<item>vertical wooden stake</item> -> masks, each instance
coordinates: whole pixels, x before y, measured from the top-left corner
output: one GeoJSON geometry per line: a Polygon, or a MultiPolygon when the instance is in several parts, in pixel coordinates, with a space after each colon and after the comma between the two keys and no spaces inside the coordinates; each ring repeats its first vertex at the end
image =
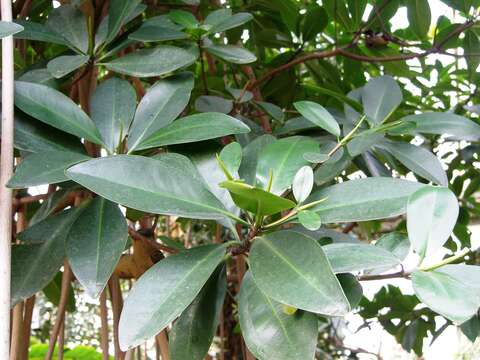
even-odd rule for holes
{"type": "MultiPolygon", "coordinates": [[[[0,165],[0,359],[9,359],[10,335],[10,298],[11,258],[12,206],[12,191],[5,186],[12,174],[13,170],[13,123],[14,101],[14,73],[13,36],[9,36],[2,39],[2,127],[0,165]]],[[[12,22],[12,1],[8,0],[1,0],[1,15],[3,21],[12,22]]]]}

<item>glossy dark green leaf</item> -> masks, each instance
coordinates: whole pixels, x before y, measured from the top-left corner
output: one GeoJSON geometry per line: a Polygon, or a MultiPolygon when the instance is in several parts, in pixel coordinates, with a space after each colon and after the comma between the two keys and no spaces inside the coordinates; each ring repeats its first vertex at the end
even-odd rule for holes
{"type": "Polygon", "coordinates": [[[448,179],[445,171],[443,168],[441,163],[437,157],[425,148],[404,142],[385,141],[377,145],[379,147],[386,150],[409,169],[421,177],[440,185],[447,186],[448,184],[448,179]]]}
{"type": "Polygon", "coordinates": [[[226,167],[230,174],[238,176],[238,171],[241,164],[242,158],[242,148],[240,144],[236,142],[232,142],[224,147],[220,152],[219,156],[221,160],[226,167]]]}
{"type": "Polygon", "coordinates": [[[141,344],[158,333],[167,326],[186,309],[195,298],[223,258],[225,251],[224,246],[216,245],[204,245],[180,252],[157,263],[140,277],[131,290],[125,302],[119,323],[119,335],[120,345],[123,351],[141,344]]]}
{"type": "Polygon", "coordinates": [[[89,56],[85,55],[67,55],[63,56],[60,56],[48,62],[47,67],[48,71],[52,74],[52,76],[56,78],[60,78],[68,74],[84,65],[89,60],[89,56]]]}
{"type": "Polygon", "coordinates": [[[239,171],[240,178],[245,180],[245,182],[249,184],[254,185],[256,181],[256,170],[259,157],[263,150],[265,146],[277,140],[271,135],[262,135],[250,142],[243,150],[243,156],[239,171]]]}
{"type": "Polygon", "coordinates": [[[184,10],[173,10],[168,13],[168,17],[174,22],[188,29],[193,29],[197,28],[199,24],[198,21],[192,13],[184,10]]]}
{"type": "MultiPolygon", "coordinates": [[[[334,179],[338,176],[351,164],[352,160],[348,152],[341,148],[337,151],[325,161],[321,161],[321,165],[314,171],[315,181],[316,185],[323,185],[328,183],[334,179]]],[[[332,150],[336,143],[331,142],[321,146],[319,153],[321,155],[314,158],[317,161],[323,158],[322,154],[328,154],[328,152],[332,150]]]]}
{"type": "Polygon", "coordinates": [[[109,2],[108,25],[108,30],[107,35],[105,41],[107,43],[111,42],[115,37],[124,23],[129,14],[134,10],[141,1],[139,0],[112,0],[109,2]]]}
{"type": "Polygon", "coordinates": [[[77,8],[73,5],[67,4],[59,7],[50,12],[46,25],[49,29],[62,37],[66,40],[66,44],[74,50],[83,54],[87,54],[89,47],[89,32],[87,26],[87,20],[84,14],[77,8]]]}
{"type": "Polygon", "coordinates": [[[11,304],[13,305],[24,299],[28,298],[45,287],[54,277],[63,263],[65,255],[65,240],[72,224],[78,214],[78,209],[71,209],[50,217],[28,228],[17,236],[21,243],[12,247],[12,287],[11,304]]]}
{"type": "Polygon", "coordinates": [[[308,8],[303,20],[302,32],[303,40],[306,41],[314,40],[317,34],[321,33],[325,28],[328,24],[328,16],[324,8],[323,8],[315,4],[308,8]]]}
{"type": "Polygon", "coordinates": [[[56,128],[98,144],[102,144],[100,134],[92,121],[72,100],[62,93],[46,85],[16,81],[15,84],[15,105],[23,111],[35,118],[56,128]]]}
{"type": "Polygon", "coordinates": [[[203,113],[191,115],[177,120],[165,127],[155,132],[141,142],[136,148],[137,150],[168,145],[187,143],[211,139],[233,134],[247,133],[251,130],[244,123],[228,115],[213,112],[211,113],[203,113]]]}
{"type": "Polygon", "coordinates": [[[321,246],[313,239],[300,233],[292,231],[279,231],[256,238],[250,251],[250,268],[256,284],[266,295],[284,304],[308,311],[331,316],[343,316],[351,309],[337,279],[334,274],[324,253],[321,246]]]}
{"type": "Polygon", "coordinates": [[[210,12],[209,12],[204,21],[203,21],[205,25],[208,25],[212,27],[228,19],[232,16],[232,10],[229,8],[220,8],[220,9],[210,12]]]}
{"type": "Polygon", "coordinates": [[[420,39],[424,39],[427,35],[430,27],[431,19],[431,15],[430,6],[427,0],[409,0],[406,2],[407,8],[407,14],[409,22],[409,25],[413,31],[420,39]]]}
{"type": "Polygon", "coordinates": [[[417,270],[412,273],[412,282],[415,293],[420,300],[433,310],[458,324],[465,322],[476,314],[480,306],[480,266],[458,264],[460,265],[446,265],[433,271],[426,272],[417,270]]]}
{"type": "Polygon", "coordinates": [[[209,191],[192,163],[185,157],[178,154],[170,153],[161,155],[153,159],[140,156],[122,155],[95,159],[77,165],[68,169],[66,173],[68,177],[107,199],[135,209],[153,213],[203,219],[220,219],[230,215],[216,197],[209,191]]]}
{"type": "Polygon", "coordinates": [[[256,56],[248,50],[244,48],[230,45],[212,45],[205,48],[207,52],[228,62],[239,64],[246,64],[254,62],[257,60],[256,56]]]}
{"type": "Polygon", "coordinates": [[[258,158],[256,178],[259,185],[265,188],[269,181],[271,170],[273,173],[273,179],[271,192],[278,195],[284,192],[292,183],[295,175],[300,168],[308,164],[308,161],[303,158],[303,155],[308,152],[317,152],[319,145],[315,140],[305,137],[289,137],[270,143],[263,148],[258,158]]]}
{"type": "MultiPolygon", "coordinates": [[[[209,31],[209,33],[214,33],[223,32],[230,29],[238,27],[252,20],[253,16],[248,13],[244,13],[240,12],[228,17],[224,17],[222,21],[216,21],[215,23],[209,31]]],[[[207,24],[208,17],[205,22],[207,24]]]]}
{"type": "Polygon", "coordinates": [[[128,81],[113,77],[100,84],[95,91],[91,99],[90,105],[91,117],[102,137],[107,150],[113,153],[127,134],[135,113],[136,103],[136,94],[134,89],[128,81]]]}
{"type": "Polygon", "coordinates": [[[281,211],[293,208],[296,204],[292,201],[278,196],[240,181],[231,180],[233,181],[225,181],[220,184],[220,186],[229,190],[233,200],[237,206],[252,213],[264,216],[272,215],[281,212],[281,211]]]}
{"type": "Polygon", "coordinates": [[[379,77],[373,78],[363,87],[362,94],[362,101],[365,113],[367,115],[367,119],[374,124],[379,124],[389,117],[402,101],[403,97],[402,92],[398,84],[392,77],[386,75],[379,77]]]}
{"type": "Polygon", "coordinates": [[[12,22],[0,21],[0,38],[3,38],[21,32],[24,28],[20,25],[12,22]]]}
{"type": "Polygon", "coordinates": [[[217,112],[225,114],[229,114],[233,108],[233,100],[223,98],[218,96],[208,95],[204,95],[199,97],[195,101],[195,109],[200,112],[217,112]]]}
{"type": "Polygon", "coordinates": [[[65,170],[71,166],[91,158],[80,153],[72,152],[48,151],[31,154],[24,158],[16,168],[14,174],[7,184],[8,187],[18,189],[47,184],[52,184],[69,180],[65,174],[65,170]]]}
{"type": "Polygon", "coordinates": [[[468,321],[463,323],[460,328],[465,336],[473,343],[477,338],[480,334],[480,317],[477,313],[477,315],[473,317],[469,320],[468,321]]]}
{"type": "Polygon", "coordinates": [[[323,129],[338,137],[340,134],[340,127],[335,119],[325,108],[318,104],[310,101],[300,101],[295,103],[294,104],[295,108],[300,112],[300,114],[323,129]]]}
{"type": "Polygon", "coordinates": [[[154,48],[138,50],[122,57],[117,58],[110,62],[105,64],[108,69],[123,74],[139,77],[149,77],[165,75],[174,71],[188,66],[195,62],[197,55],[194,51],[168,45],[164,45],[154,48]]]}
{"type": "Polygon", "coordinates": [[[319,229],[321,225],[321,220],[320,216],[316,213],[312,211],[308,210],[303,210],[298,213],[298,221],[307,229],[313,231],[319,229]]]}
{"type": "Polygon", "coordinates": [[[392,268],[400,263],[399,259],[391,253],[376,246],[363,244],[338,243],[336,244],[330,244],[323,247],[325,253],[335,273],[341,273],[368,270],[371,270],[379,267],[384,268],[392,268]]]}
{"type": "Polygon", "coordinates": [[[226,275],[225,267],[221,266],[215,270],[215,271],[192,303],[188,306],[174,324],[169,334],[169,346],[170,356],[172,360],[202,360],[208,352],[220,320],[220,314],[223,304],[227,288],[226,275]]]}
{"type": "Polygon", "coordinates": [[[239,319],[243,337],[251,353],[259,360],[305,360],[314,358],[318,331],[318,323],[314,314],[298,310],[294,315],[288,315],[284,313],[282,304],[268,297],[257,286],[249,270],[243,278],[238,301],[239,305],[239,319]]]}
{"type": "Polygon", "coordinates": [[[362,287],[360,283],[354,275],[347,273],[337,275],[339,281],[352,309],[357,308],[361,300],[363,295],[363,291],[362,287]]]}
{"type": "Polygon", "coordinates": [[[23,20],[20,19],[15,21],[15,22],[23,27],[23,31],[15,34],[14,38],[19,39],[25,39],[37,41],[48,42],[63,45],[67,45],[67,41],[59,34],[55,32],[45,25],[31,21],[23,20]]]}
{"type": "Polygon", "coordinates": [[[79,139],[72,135],[67,134],[50,126],[36,120],[27,115],[18,111],[15,113],[14,136],[14,145],[17,149],[29,152],[60,151],[75,152],[84,153],[84,149],[79,139]]]}
{"type": "Polygon", "coordinates": [[[117,204],[108,201],[101,197],[96,197],[83,210],[71,227],[66,243],[66,253],[73,272],[80,283],[91,297],[95,298],[99,296],[113,272],[127,243],[128,233],[127,223],[117,204]]]}
{"type": "Polygon", "coordinates": [[[423,258],[426,254],[432,254],[444,245],[450,236],[456,223],[459,212],[459,206],[457,198],[448,188],[427,186],[419,190],[411,195],[408,201],[407,214],[407,223],[408,235],[411,243],[416,252],[423,258]]]}
{"type": "Polygon", "coordinates": [[[45,219],[49,216],[54,213],[54,212],[61,203],[65,201],[70,194],[71,189],[65,188],[67,189],[60,189],[51,194],[45,199],[44,199],[42,203],[33,216],[29,219],[29,225],[31,226],[45,219]]]}
{"type": "Polygon", "coordinates": [[[480,40],[476,32],[472,30],[468,30],[465,32],[465,36],[463,40],[463,47],[466,54],[476,54],[474,55],[466,56],[467,65],[470,76],[472,79],[476,75],[476,71],[480,62],[480,40]]]}
{"type": "Polygon", "coordinates": [[[130,151],[134,150],[139,144],[143,140],[148,137],[156,131],[170,124],[184,109],[188,103],[194,83],[192,73],[183,73],[178,75],[161,80],[155,83],[147,92],[139,103],[128,137],[128,146],[130,151]]]}
{"type": "Polygon", "coordinates": [[[136,31],[129,35],[129,39],[145,42],[156,42],[174,40],[180,40],[188,38],[188,34],[178,30],[160,26],[160,25],[149,24],[145,24],[136,31]]]}
{"type": "Polygon", "coordinates": [[[377,144],[383,140],[384,136],[381,132],[369,132],[367,133],[361,133],[356,136],[350,141],[348,142],[347,147],[349,154],[353,157],[357,156],[370,149],[372,146],[377,144]]]}
{"type": "Polygon", "coordinates": [[[423,114],[410,115],[402,118],[402,121],[415,123],[416,127],[409,132],[412,133],[422,133],[444,135],[450,135],[464,140],[477,141],[480,139],[480,126],[473,121],[462,116],[451,113],[428,112],[423,114]]]}
{"type": "Polygon", "coordinates": [[[261,101],[256,101],[256,104],[260,106],[264,111],[274,119],[280,122],[284,122],[285,115],[280,107],[272,103],[261,101]]]}
{"type": "Polygon", "coordinates": [[[425,185],[410,181],[384,177],[368,178],[348,181],[325,188],[315,192],[307,199],[307,203],[326,198],[326,200],[310,209],[318,213],[321,217],[323,223],[364,221],[387,218],[400,215],[405,213],[409,196],[425,185]]]}

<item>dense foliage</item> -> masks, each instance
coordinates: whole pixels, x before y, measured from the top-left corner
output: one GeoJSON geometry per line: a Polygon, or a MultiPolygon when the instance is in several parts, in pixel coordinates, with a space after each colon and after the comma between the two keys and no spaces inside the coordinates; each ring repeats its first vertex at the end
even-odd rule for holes
{"type": "MultiPolygon", "coordinates": [[[[354,311],[364,318],[366,326],[376,320],[408,351],[421,355],[427,335],[436,338],[449,326],[459,326],[472,342],[480,334],[480,273],[478,249],[471,249],[469,224],[478,220],[480,113],[477,90],[480,55],[479,0],[441,1],[456,17],[441,15],[434,24],[428,0],[325,0],[319,1],[275,0],[184,1],[92,0],[62,2],[17,0],[14,4],[17,25],[0,24],[1,36],[16,32],[15,130],[16,170],[8,185],[15,189],[16,235],[12,242],[12,306],[19,310],[12,321],[28,329],[35,294],[41,291],[58,307],[45,358],[51,358],[57,338],[63,348],[63,319],[75,310],[75,293],[69,282],[77,280],[91,297],[100,297],[101,349],[108,356],[109,331],[107,302],[110,298],[115,359],[134,354],[147,341],[155,337],[162,359],[204,359],[209,349],[222,359],[309,360],[326,353],[339,358],[356,357],[363,349],[346,349],[335,330],[344,315],[354,311]],[[416,295],[405,295],[395,286],[383,287],[372,300],[362,296],[362,281],[395,278],[410,280],[416,295]],[[402,29],[391,20],[404,14],[409,21],[402,29]],[[48,185],[48,191],[37,196],[40,185],[48,185]],[[413,258],[415,266],[405,267],[405,258],[413,258]]],[[[13,344],[21,359],[28,346],[28,336],[13,344]]]]}

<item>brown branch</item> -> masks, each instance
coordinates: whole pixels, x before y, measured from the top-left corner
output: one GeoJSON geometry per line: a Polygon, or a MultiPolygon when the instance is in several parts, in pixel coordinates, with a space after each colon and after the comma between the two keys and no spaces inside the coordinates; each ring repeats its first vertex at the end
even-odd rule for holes
{"type": "Polygon", "coordinates": [[[113,320],[114,340],[115,355],[115,359],[121,360],[125,358],[125,353],[121,351],[119,341],[119,335],[118,331],[120,315],[123,307],[123,301],[119,278],[114,274],[110,279],[108,285],[109,285],[110,297],[112,305],[113,320]]]}
{"type": "Polygon", "coordinates": [[[45,360],[51,360],[54,352],[56,342],[59,335],[64,318],[66,309],[66,305],[68,300],[69,294],[69,287],[72,276],[70,266],[66,260],[64,263],[64,271],[62,276],[61,289],[60,299],[58,307],[56,319],[52,330],[50,336],[48,351],[45,357],[45,360]]]}
{"type": "Polygon", "coordinates": [[[403,278],[407,279],[410,277],[410,273],[406,272],[402,269],[401,271],[394,273],[387,274],[369,275],[363,275],[356,278],[360,281],[367,281],[380,280],[396,278],[403,278]]]}
{"type": "Polygon", "coordinates": [[[177,249],[161,244],[157,243],[153,238],[148,237],[141,234],[131,227],[129,227],[128,230],[129,235],[135,240],[139,240],[147,243],[151,245],[158,250],[164,251],[168,253],[177,253],[178,251],[177,249]]]}
{"type": "Polygon", "coordinates": [[[168,339],[166,330],[164,330],[155,336],[155,340],[159,350],[162,360],[170,360],[169,352],[168,339]]]}
{"type": "Polygon", "coordinates": [[[275,75],[292,67],[312,60],[328,58],[336,56],[343,56],[354,60],[374,63],[377,62],[388,62],[406,60],[417,58],[422,58],[432,54],[438,53],[446,55],[452,55],[451,53],[445,52],[442,48],[450,39],[471,27],[475,24],[475,19],[471,19],[450,33],[440,42],[431,48],[419,53],[412,53],[389,56],[378,57],[374,56],[368,56],[357,54],[347,51],[350,48],[356,44],[356,39],[359,39],[357,34],[351,42],[351,43],[345,46],[323,51],[306,54],[276,68],[266,73],[258,80],[248,82],[246,88],[248,90],[252,90],[275,75]]]}
{"type": "Polygon", "coordinates": [[[27,360],[28,358],[30,342],[31,327],[32,323],[33,313],[35,302],[35,294],[33,296],[27,299],[25,303],[24,310],[24,323],[23,332],[24,330],[23,338],[23,342],[21,351],[20,360],[27,360]]]}
{"type": "Polygon", "coordinates": [[[23,301],[16,304],[13,310],[12,322],[11,337],[10,356],[10,360],[18,360],[20,359],[19,355],[21,351],[20,352],[23,341],[22,337],[23,333],[23,313],[24,305],[23,301]]]}
{"type": "Polygon", "coordinates": [[[107,290],[105,288],[100,295],[100,308],[101,328],[100,335],[102,354],[102,360],[109,360],[109,351],[108,347],[109,343],[108,324],[108,310],[106,302],[106,298],[107,298],[106,294],[107,290]]]}

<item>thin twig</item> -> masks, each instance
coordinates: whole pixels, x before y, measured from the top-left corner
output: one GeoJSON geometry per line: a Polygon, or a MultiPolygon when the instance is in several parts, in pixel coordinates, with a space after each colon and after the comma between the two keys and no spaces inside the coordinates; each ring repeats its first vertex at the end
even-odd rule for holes
{"type": "Polygon", "coordinates": [[[100,335],[102,354],[102,360],[109,360],[109,351],[108,344],[109,346],[108,321],[108,310],[106,302],[106,298],[107,298],[106,294],[107,290],[105,288],[100,295],[100,308],[101,328],[100,335]]]}

